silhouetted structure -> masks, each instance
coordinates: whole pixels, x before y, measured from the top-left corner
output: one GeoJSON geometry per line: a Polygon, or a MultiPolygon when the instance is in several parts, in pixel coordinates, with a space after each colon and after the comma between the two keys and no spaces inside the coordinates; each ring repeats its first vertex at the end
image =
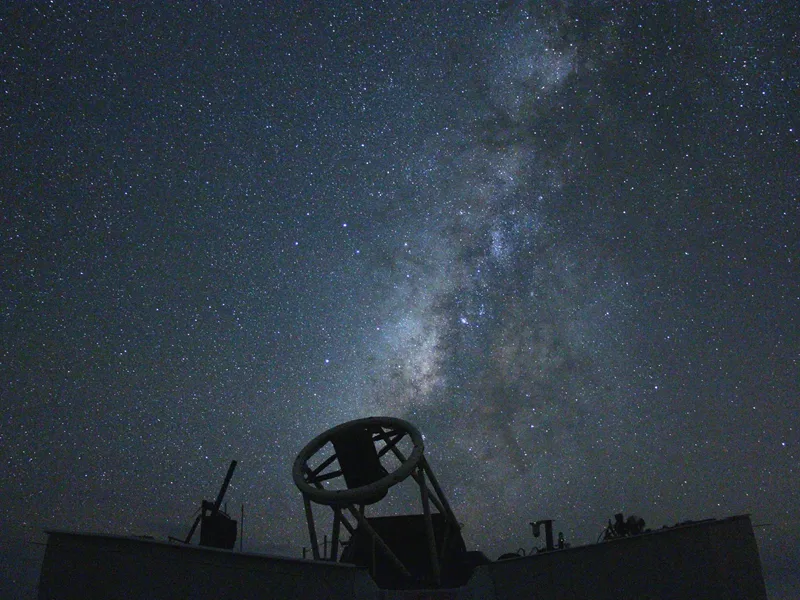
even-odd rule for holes
{"type": "Polygon", "coordinates": [[[425,458],[422,436],[413,425],[400,419],[388,417],[374,417],[348,422],[326,431],[303,448],[294,463],[293,478],[303,497],[314,558],[321,559],[312,503],[331,507],[333,514],[330,560],[337,561],[342,527],[352,536],[347,549],[341,560],[366,567],[379,585],[394,588],[436,587],[460,585],[468,579],[470,572],[466,566],[466,550],[459,525],[433,472],[425,458]],[[423,514],[389,517],[367,517],[366,507],[382,500],[392,487],[412,478],[419,490],[423,514]]]}
{"type": "Polygon", "coordinates": [[[221,505],[238,462],[234,460],[230,463],[228,471],[214,503],[202,499],[200,511],[185,539],[181,540],[170,537],[170,541],[180,541],[189,545],[199,523],[200,527],[200,545],[225,549],[233,549],[237,538],[237,521],[233,519],[225,512],[221,510],[221,505]]]}
{"type": "Polygon", "coordinates": [[[303,496],[314,558],[309,560],[230,551],[236,538],[235,522],[219,509],[237,462],[233,461],[215,503],[203,501],[200,514],[185,540],[178,544],[131,537],[50,531],[40,579],[39,600],[83,600],[88,598],[241,600],[255,598],[297,600],[314,599],[399,600],[406,598],[570,600],[578,597],[599,600],[638,600],[642,598],[767,600],[753,529],[748,516],[683,523],[654,531],[646,530],[643,519],[618,514],[605,530],[604,542],[571,548],[560,533],[555,543],[552,519],[531,522],[534,538],[544,529],[545,545],[530,552],[508,553],[493,563],[478,552],[467,552],[457,521],[425,457],[421,434],[412,425],[399,419],[384,417],[352,421],[329,430],[311,441],[298,455],[293,468],[293,478],[303,496]],[[392,487],[408,481],[419,494],[422,514],[368,517],[367,508],[385,498],[392,487]],[[333,514],[330,548],[326,542],[320,549],[313,506],[327,507],[333,514]],[[199,522],[201,529],[201,546],[188,545],[199,522]]]}
{"type": "Polygon", "coordinates": [[[638,535],[645,532],[645,521],[634,515],[629,516],[627,520],[624,519],[623,513],[616,513],[614,524],[609,520],[606,528],[603,534],[603,539],[606,540],[633,535],[638,535]]]}

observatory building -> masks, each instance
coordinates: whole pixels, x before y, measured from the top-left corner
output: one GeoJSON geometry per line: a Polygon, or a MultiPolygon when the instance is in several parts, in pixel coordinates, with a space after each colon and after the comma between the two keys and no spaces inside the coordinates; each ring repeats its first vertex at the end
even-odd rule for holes
{"type": "Polygon", "coordinates": [[[147,538],[50,531],[39,584],[39,600],[102,598],[149,599],[360,599],[369,600],[412,599],[614,599],[671,598],[767,600],[755,538],[748,515],[692,522],[648,532],[635,521],[618,518],[616,526],[609,524],[605,541],[575,548],[553,540],[551,520],[531,522],[536,536],[544,525],[545,545],[539,552],[524,556],[509,554],[494,562],[466,548],[457,519],[424,453],[423,437],[413,425],[397,418],[374,417],[344,423],[323,433],[303,447],[294,464],[292,476],[302,495],[312,552],[307,560],[235,551],[236,521],[221,510],[222,500],[237,463],[233,461],[215,503],[203,501],[200,514],[185,540],[159,541],[147,538]],[[384,500],[392,487],[404,484],[419,501],[421,513],[374,517],[370,508],[384,500]],[[198,525],[201,545],[190,544],[198,525]]]}

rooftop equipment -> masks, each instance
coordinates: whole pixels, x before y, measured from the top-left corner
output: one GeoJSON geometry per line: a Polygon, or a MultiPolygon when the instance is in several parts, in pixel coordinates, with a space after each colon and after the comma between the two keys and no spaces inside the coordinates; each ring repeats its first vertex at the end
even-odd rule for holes
{"type": "Polygon", "coordinates": [[[201,500],[201,507],[198,515],[184,541],[170,536],[170,540],[189,544],[199,524],[200,526],[200,545],[205,546],[226,549],[232,549],[235,545],[237,534],[237,521],[231,518],[225,511],[221,510],[221,506],[237,464],[236,459],[231,462],[224,480],[214,503],[206,500],[201,500]]]}

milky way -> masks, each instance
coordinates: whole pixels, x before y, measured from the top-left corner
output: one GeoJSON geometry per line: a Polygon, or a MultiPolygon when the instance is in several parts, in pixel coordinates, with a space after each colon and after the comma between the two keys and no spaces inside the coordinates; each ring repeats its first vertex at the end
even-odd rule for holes
{"type": "Polygon", "coordinates": [[[476,92],[479,107],[474,118],[433,133],[408,175],[415,202],[424,212],[408,238],[396,241],[386,282],[390,299],[378,306],[381,335],[374,343],[378,366],[370,374],[365,414],[399,414],[423,425],[432,440],[447,438],[450,447],[439,460],[446,473],[459,473],[459,484],[470,491],[456,505],[480,523],[479,515],[496,513],[497,502],[531,511],[523,496],[536,506],[538,485],[559,475],[548,456],[568,465],[599,465],[605,453],[625,451],[628,445],[620,428],[631,424],[617,414],[632,409],[635,399],[615,381],[626,368],[620,363],[635,342],[624,338],[625,323],[635,318],[631,292],[611,259],[600,258],[592,244],[554,220],[549,207],[566,201],[563,187],[574,165],[567,151],[572,141],[567,134],[545,148],[537,142],[536,130],[559,102],[573,102],[581,67],[577,44],[563,42],[558,22],[534,19],[524,11],[510,16],[486,52],[486,79],[476,92]],[[609,428],[615,441],[610,444],[598,432],[609,428]]]}

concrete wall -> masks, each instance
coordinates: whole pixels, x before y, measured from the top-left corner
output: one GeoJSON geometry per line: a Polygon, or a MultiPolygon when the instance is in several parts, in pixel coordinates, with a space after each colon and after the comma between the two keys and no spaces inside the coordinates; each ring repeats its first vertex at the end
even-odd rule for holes
{"type": "Polygon", "coordinates": [[[542,599],[553,600],[580,599],[608,600],[683,599],[767,600],[756,543],[748,517],[735,517],[730,519],[693,524],[603,543],[493,563],[487,567],[493,583],[496,599],[542,599]]]}
{"type": "Polygon", "coordinates": [[[299,600],[307,598],[339,600],[374,599],[377,589],[366,571],[352,566],[233,552],[123,537],[48,531],[48,542],[41,573],[38,598],[44,600],[125,599],[173,600],[177,598],[227,600],[299,600]]]}
{"type": "Polygon", "coordinates": [[[379,590],[365,570],[348,565],[241,553],[122,537],[50,531],[40,581],[39,600],[107,599],[152,600],[180,598],[226,600],[286,599],[399,600],[499,600],[514,599],[565,600],[569,599],[620,600],[670,599],[717,600],[767,600],[757,548],[749,517],[734,517],[722,520],[698,523],[607,542],[492,563],[478,568],[466,587],[449,590],[379,590]]]}

